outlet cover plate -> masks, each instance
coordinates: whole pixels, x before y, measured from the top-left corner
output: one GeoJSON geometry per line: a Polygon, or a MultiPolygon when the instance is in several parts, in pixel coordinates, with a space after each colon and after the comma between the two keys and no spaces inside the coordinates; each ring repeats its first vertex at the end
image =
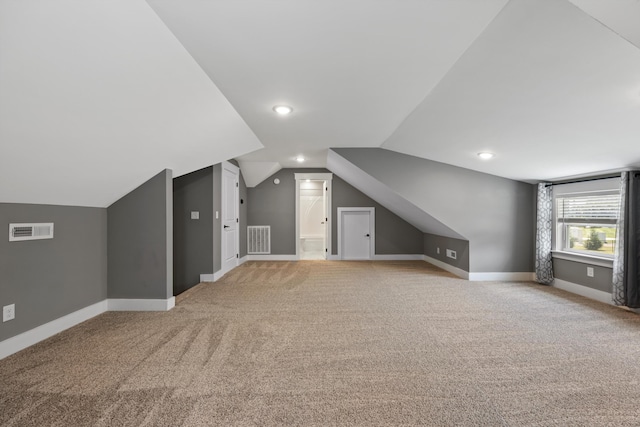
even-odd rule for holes
{"type": "Polygon", "coordinates": [[[449,249],[447,249],[446,252],[446,256],[453,259],[457,259],[457,255],[456,251],[449,249]]]}
{"type": "Polygon", "coordinates": [[[3,322],[10,321],[8,320],[13,320],[15,317],[15,304],[9,304],[11,305],[4,306],[3,309],[3,322]]]}
{"type": "Polygon", "coordinates": [[[594,268],[592,267],[587,267],[587,276],[590,277],[594,277],[594,268]]]}

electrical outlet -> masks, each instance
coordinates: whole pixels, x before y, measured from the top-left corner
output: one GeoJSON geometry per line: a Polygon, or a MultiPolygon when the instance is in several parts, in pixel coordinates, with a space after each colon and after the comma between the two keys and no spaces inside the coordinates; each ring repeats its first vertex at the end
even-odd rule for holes
{"type": "Polygon", "coordinates": [[[3,309],[3,322],[9,321],[14,319],[15,317],[15,304],[9,304],[11,305],[4,306],[3,309]]]}
{"type": "Polygon", "coordinates": [[[457,259],[457,255],[456,251],[449,249],[447,249],[446,252],[446,256],[453,259],[457,259]]]}
{"type": "Polygon", "coordinates": [[[199,211],[191,211],[191,219],[199,219],[199,211]]]}
{"type": "Polygon", "coordinates": [[[218,219],[219,219],[219,211],[216,211],[215,214],[215,218],[218,219]]]}
{"type": "Polygon", "coordinates": [[[587,276],[590,277],[594,277],[594,268],[592,267],[587,267],[587,276]]]}
{"type": "Polygon", "coordinates": [[[437,247],[437,254],[440,254],[440,249],[441,248],[437,247]]]}

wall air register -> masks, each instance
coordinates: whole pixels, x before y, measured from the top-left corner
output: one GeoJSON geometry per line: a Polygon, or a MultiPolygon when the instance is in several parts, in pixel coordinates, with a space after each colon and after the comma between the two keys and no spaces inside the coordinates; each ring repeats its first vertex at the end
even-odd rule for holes
{"type": "Polygon", "coordinates": [[[270,226],[247,226],[247,254],[270,254],[270,226]]]}
{"type": "Polygon", "coordinates": [[[9,241],[39,240],[42,239],[52,239],[54,234],[54,223],[13,223],[9,225],[9,241]]]}

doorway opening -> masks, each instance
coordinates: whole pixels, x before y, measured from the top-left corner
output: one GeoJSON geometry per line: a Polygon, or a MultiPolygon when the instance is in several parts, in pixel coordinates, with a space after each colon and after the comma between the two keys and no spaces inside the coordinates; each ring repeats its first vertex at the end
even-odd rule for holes
{"type": "Polygon", "coordinates": [[[332,174],[296,174],[296,255],[299,260],[325,260],[330,253],[331,247],[331,217],[330,198],[332,174]]]}

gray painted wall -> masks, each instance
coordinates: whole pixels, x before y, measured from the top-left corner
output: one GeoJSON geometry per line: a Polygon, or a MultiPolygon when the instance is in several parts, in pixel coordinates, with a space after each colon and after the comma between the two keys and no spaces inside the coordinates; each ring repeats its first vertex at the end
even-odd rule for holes
{"type": "MultiPolygon", "coordinates": [[[[221,213],[221,187],[222,167],[220,163],[175,179],[174,184],[174,223],[176,227],[174,234],[176,241],[174,246],[176,250],[174,265],[178,271],[174,274],[174,283],[175,295],[199,283],[199,274],[211,274],[221,269],[221,222],[220,215],[216,218],[216,212],[221,213]],[[196,221],[190,219],[190,211],[200,209],[200,219],[196,221]]],[[[247,254],[246,237],[248,198],[248,190],[241,172],[239,178],[239,197],[244,203],[240,204],[239,215],[239,254],[242,258],[247,254]]],[[[234,159],[229,162],[237,166],[234,159]]]]}
{"type": "Polygon", "coordinates": [[[174,267],[173,294],[177,295],[200,282],[200,274],[211,274],[213,270],[213,220],[214,216],[213,207],[213,166],[173,179],[174,256],[174,267]],[[191,219],[191,211],[199,211],[199,219],[191,219]]]}
{"type": "Polygon", "coordinates": [[[222,200],[221,188],[222,172],[222,167],[220,163],[213,166],[213,209],[214,213],[213,224],[213,252],[214,258],[213,272],[217,272],[221,270],[221,247],[222,243],[221,236],[221,214],[215,219],[215,212],[221,213],[222,200]]]}
{"type": "Polygon", "coordinates": [[[337,233],[337,207],[375,207],[375,253],[379,255],[384,254],[423,254],[423,233],[387,209],[334,174],[332,186],[332,213],[333,217],[332,232],[332,254],[337,255],[338,244],[337,233]]]}
{"type": "Polygon", "coordinates": [[[166,169],[108,207],[108,298],[153,299],[169,299],[173,294],[173,187],[171,170],[166,169]]]}
{"type": "MultiPolygon", "coordinates": [[[[247,225],[270,225],[272,234],[271,251],[273,255],[295,255],[295,178],[294,173],[328,173],[327,169],[282,169],[255,187],[248,189],[248,197],[250,201],[247,211],[247,225]],[[272,183],[275,178],[281,179],[279,186],[272,183]]],[[[356,189],[334,174],[332,186],[332,208],[333,212],[332,237],[333,245],[331,254],[337,254],[337,207],[376,207],[376,254],[423,254],[422,233],[356,189]]]]}
{"type": "Polygon", "coordinates": [[[239,215],[239,254],[240,258],[241,258],[247,255],[247,226],[248,204],[248,190],[244,179],[240,171],[239,182],[239,196],[240,200],[239,215]]]}
{"type": "Polygon", "coordinates": [[[248,197],[250,201],[247,211],[247,225],[271,225],[271,254],[278,255],[295,255],[295,180],[294,173],[326,173],[326,169],[282,169],[255,187],[248,189],[248,197]],[[280,179],[280,184],[276,185],[272,182],[276,178],[280,179]]]}
{"type": "Polygon", "coordinates": [[[554,258],[553,260],[554,276],[555,278],[570,282],[598,290],[610,293],[612,292],[612,279],[613,269],[611,268],[594,265],[586,263],[554,258]],[[587,267],[593,267],[594,271],[594,277],[587,277],[587,267]]]}
{"type": "Polygon", "coordinates": [[[468,272],[469,270],[469,242],[465,240],[457,239],[426,233],[424,235],[424,254],[440,261],[468,272]],[[446,256],[446,250],[449,249],[456,251],[456,259],[453,259],[446,256]],[[438,248],[440,249],[440,253],[438,253],[438,248]]]}
{"type": "Polygon", "coordinates": [[[23,204],[0,203],[0,230],[8,233],[9,223],[30,222],[54,222],[54,239],[14,242],[8,242],[8,234],[0,237],[0,307],[14,303],[16,311],[16,320],[0,323],[0,341],[4,340],[106,299],[107,295],[107,209],[78,207],[23,204]]]}
{"type": "Polygon", "coordinates": [[[534,186],[529,184],[377,148],[341,148],[334,151],[433,217],[469,240],[469,269],[473,272],[533,272],[533,236],[530,232],[534,219],[534,186]]]}

